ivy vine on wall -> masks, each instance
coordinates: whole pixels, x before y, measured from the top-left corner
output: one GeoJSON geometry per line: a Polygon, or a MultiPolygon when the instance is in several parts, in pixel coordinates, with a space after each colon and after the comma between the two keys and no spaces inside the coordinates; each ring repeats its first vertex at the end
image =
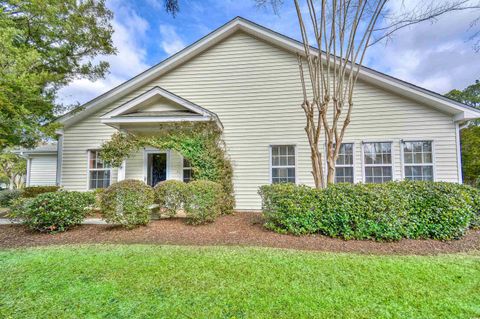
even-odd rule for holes
{"type": "Polygon", "coordinates": [[[104,161],[115,167],[120,167],[123,161],[143,147],[149,146],[159,149],[171,149],[178,152],[191,163],[195,179],[207,180],[216,182],[222,185],[225,192],[224,209],[225,213],[232,212],[234,206],[233,185],[232,178],[233,172],[231,164],[226,154],[225,147],[222,137],[222,131],[214,121],[208,122],[192,122],[170,123],[163,124],[160,130],[153,135],[139,135],[130,133],[118,132],[113,134],[110,140],[104,143],[101,150],[100,155],[104,161]]]}

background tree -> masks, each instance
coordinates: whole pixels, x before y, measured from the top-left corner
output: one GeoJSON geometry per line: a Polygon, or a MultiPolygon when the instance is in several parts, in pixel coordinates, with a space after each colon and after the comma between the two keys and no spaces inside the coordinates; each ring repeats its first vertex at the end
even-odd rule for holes
{"type": "MultiPolygon", "coordinates": [[[[452,11],[480,8],[478,2],[465,0],[455,1],[419,1],[417,6],[402,13],[390,12],[386,9],[387,0],[304,0],[292,0],[295,6],[304,47],[304,52],[298,58],[303,98],[301,105],[306,117],[306,134],[309,141],[312,165],[312,173],[316,187],[320,188],[334,182],[335,174],[335,164],[347,129],[350,123],[354,102],[353,94],[367,49],[373,44],[390,37],[395,31],[416,23],[432,19],[452,11]],[[323,170],[324,159],[321,144],[325,139],[326,149],[325,154],[327,166],[326,179],[323,170]]],[[[257,0],[258,5],[270,4],[276,11],[283,1],[257,0]]]]}
{"type": "MultiPolygon", "coordinates": [[[[480,187],[480,120],[469,121],[468,126],[461,130],[462,165],[463,175],[464,182],[473,186],[480,187]]],[[[472,107],[480,109],[480,81],[476,79],[475,83],[462,90],[455,89],[448,92],[445,96],[472,107]]]]}
{"type": "Polygon", "coordinates": [[[0,178],[8,180],[8,183],[11,189],[18,189],[23,187],[25,179],[26,171],[26,160],[18,155],[10,152],[4,152],[0,154],[0,178]]]}
{"type": "Polygon", "coordinates": [[[47,124],[64,108],[54,103],[59,88],[78,78],[98,79],[105,75],[109,66],[105,61],[94,62],[96,57],[115,53],[111,38],[113,29],[110,23],[114,14],[106,8],[104,0],[40,0],[33,1],[11,0],[0,2],[0,150],[12,146],[33,147],[41,137],[53,130],[47,124]]]}
{"type": "Polygon", "coordinates": [[[472,127],[465,128],[461,130],[462,163],[463,175],[464,182],[468,184],[476,187],[480,187],[480,126],[470,126],[472,127]]]}
{"type": "MultiPolygon", "coordinates": [[[[448,92],[445,96],[462,103],[472,107],[480,109],[480,81],[476,79],[475,83],[469,86],[462,90],[455,89],[448,92]]],[[[470,125],[480,125],[480,120],[470,121],[470,125]]]]}

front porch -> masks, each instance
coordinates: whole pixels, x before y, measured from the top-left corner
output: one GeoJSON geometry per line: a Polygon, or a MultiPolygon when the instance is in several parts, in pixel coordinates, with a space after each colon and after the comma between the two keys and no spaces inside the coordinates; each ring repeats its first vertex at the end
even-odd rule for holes
{"type": "Polygon", "coordinates": [[[187,160],[186,161],[178,151],[168,149],[164,150],[161,150],[150,147],[145,147],[132,154],[127,160],[123,161],[122,166],[118,168],[117,182],[126,179],[134,179],[141,180],[151,186],[155,186],[159,182],[166,180],[172,180],[189,181],[191,174],[191,168],[187,160]]]}
{"type": "MultiPolygon", "coordinates": [[[[102,123],[116,129],[120,132],[134,135],[140,138],[156,137],[167,125],[182,122],[192,123],[205,122],[214,122],[221,128],[221,123],[215,114],[160,87],[153,88],[101,116],[102,123]]],[[[190,162],[182,156],[179,152],[172,149],[161,149],[145,145],[127,157],[118,168],[115,181],[130,179],[141,180],[153,187],[159,182],[166,180],[174,180],[189,181],[192,176],[192,170],[190,162]]]]}

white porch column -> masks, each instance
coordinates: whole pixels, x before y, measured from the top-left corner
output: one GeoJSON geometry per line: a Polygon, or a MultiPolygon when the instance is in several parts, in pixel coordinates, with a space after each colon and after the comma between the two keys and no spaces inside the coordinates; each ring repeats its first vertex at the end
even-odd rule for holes
{"type": "MultiPolygon", "coordinates": [[[[124,180],[125,180],[126,170],[126,160],[123,160],[121,165],[118,169],[117,176],[117,182],[124,180]]],[[[119,129],[119,132],[123,133],[127,133],[128,132],[124,129],[119,129]]]]}
{"type": "Polygon", "coordinates": [[[124,180],[125,179],[126,167],[126,161],[125,159],[122,163],[122,164],[118,169],[118,175],[117,180],[120,181],[124,180]]]}

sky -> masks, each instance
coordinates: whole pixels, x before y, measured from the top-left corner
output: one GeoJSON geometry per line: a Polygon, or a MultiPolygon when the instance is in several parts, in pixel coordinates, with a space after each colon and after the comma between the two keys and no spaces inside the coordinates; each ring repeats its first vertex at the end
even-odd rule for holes
{"type": "MultiPolygon", "coordinates": [[[[120,84],[186,47],[237,16],[241,16],[269,28],[293,38],[300,39],[300,32],[297,17],[291,1],[285,0],[277,15],[269,8],[257,7],[254,0],[180,0],[180,11],[175,18],[166,13],[163,6],[163,0],[108,0],[107,5],[114,13],[114,19],[112,23],[114,28],[113,41],[118,51],[117,55],[100,57],[110,63],[110,71],[105,78],[92,82],[85,79],[75,80],[59,92],[58,102],[65,104],[84,103],[120,84]]],[[[444,94],[454,88],[461,89],[480,79],[480,53],[473,50],[474,42],[468,40],[472,30],[471,22],[480,16],[479,9],[450,13],[435,20],[425,22],[400,30],[389,41],[379,43],[369,48],[364,64],[376,70],[439,93],[444,94]]],[[[389,5],[391,10],[399,10],[400,2],[404,9],[410,3],[416,1],[394,0],[389,5]]]]}

